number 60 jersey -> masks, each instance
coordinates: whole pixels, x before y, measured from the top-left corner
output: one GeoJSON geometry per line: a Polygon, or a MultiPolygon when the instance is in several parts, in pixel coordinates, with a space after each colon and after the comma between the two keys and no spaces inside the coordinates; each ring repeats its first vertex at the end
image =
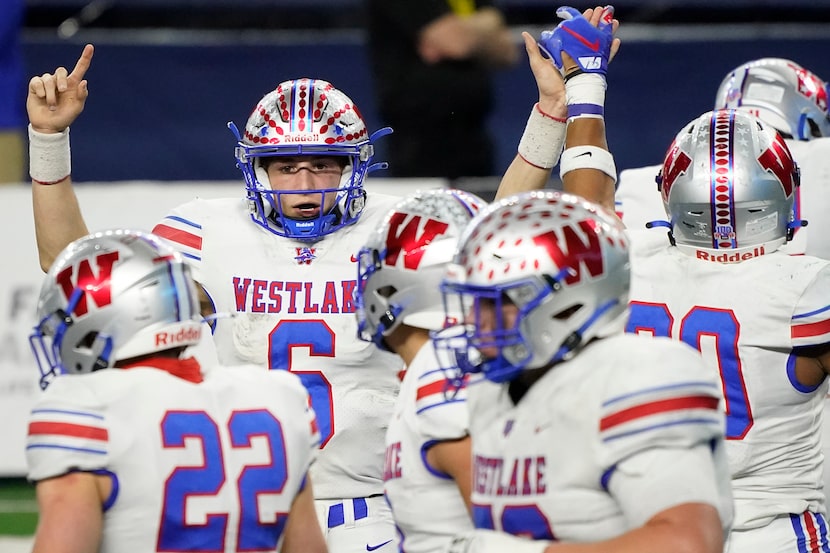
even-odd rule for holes
{"type": "Polygon", "coordinates": [[[105,506],[101,552],[176,551],[272,551],[276,548],[295,497],[305,484],[308,466],[316,454],[319,437],[307,393],[295,375],[248,366],[212,368],[200,383],[174,376],[166,370],[141,366],[127,369],[107,369],[84,375],[66,375],[56,378],[39,398],[30,415],[27,442],[28,479],[38,481],[76,471],[94,472],[112,477],[112,493],[105,506]]]}
{"type": "Polygon", "coordinates": [[[762,527],[778,515],[826,512],[821,487],[822,469],[819,440],[824,396],[827,390],[827,379],[813,387],[801,385],[795,378],[794,362],[798,349],[830,343],[830,262],[808,256],[788,256],[779,250],[735,263],[702,259],[671,247],[662,231],[631,231],[632,245],[632,277],[628,332],[672,337],[697,348],[713,371],[719,371],[726,411],[726,445],[736,506],[734,531],[762,527]]]}

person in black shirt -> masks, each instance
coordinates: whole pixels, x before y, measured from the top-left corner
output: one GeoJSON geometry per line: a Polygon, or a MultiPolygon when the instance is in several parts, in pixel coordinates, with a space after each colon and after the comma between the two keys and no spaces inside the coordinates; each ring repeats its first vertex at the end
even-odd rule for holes
{"type": "Polygon", "coordinates": [[[405,0],[368,0],[368,30],[371,61],[381,119],[395,130],[388,143],[391,175],[395,177],[443,177],[451,179],[469,176],[489,176],[497,173],[493,165],[494,147],[485,125],[492,107],[491,70],[512,65],[519,59],[518,43],[513,39],[501,13],[492,4],[492,0],[422,0],[415,5],[405,0]]]}

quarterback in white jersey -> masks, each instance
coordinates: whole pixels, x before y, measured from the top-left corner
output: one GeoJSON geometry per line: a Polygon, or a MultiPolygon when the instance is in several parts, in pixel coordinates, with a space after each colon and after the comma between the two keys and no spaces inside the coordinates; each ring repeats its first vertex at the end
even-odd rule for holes
{"type": "Polygon", "coordinates": [[[799,221],[792,221],[792,203],[798,183],[796,167],[780,135],[750,115],[732,109],[703,114],[680,132],[667,155],[663,197],[670,215],[673,246],[659,231],[656,239],[633,232],[631,310],[627,331],[679,339],[699,349],[710,366],[719,372],[726,406],[726,441],[736,506],[735,520],[728,551],[738,553],[762,550],[772,552],[811,550],[827,543],[826,510],[821,485],[820,429],[823,400],[827,390],[826,367],[830,366],[830,262],[810,256],[789,256],[778,249],[799,221]]]}
{"type": "MultiPolygon", "coordinates": [[[[261,99],[241,131],[231,124],[237,139],[235,158],[245,180],[246,200],[193,201],[175,210],[153,230],[179,249],[194,266],[204,315],[216,314],[214,333],[216,355],[225,363],[248,363],[297,373],[308,390],[320,424],[322,450],[313,467],[318,513],[332,550],[349,552],[391,543],[395,534],[390,512],[382,496],[383,438],[399,383],[394,376],[402,366],[396,357],[357,340],[354,317],[355,255],[368,231],[375,229],[395,198],[366,194],[362,182],[373,168],[374,139],[390,131],[386,128],[371,135],[353,101],[327,81],[305,78],[283,82],[261,99]]],[[[86,231],[69,174],[68,128],[81,112],[88,94],[84,75],[92,60],[93,48],[87,45],[71,74],[62,68],[31,80],[27,103],[31,125],[33,204],[41,265],[48,268],[57,250],[86,231]]],[[[393,550],[389,544],[380,553],[393,550]]]]}
{"type": "Polygon", "coordinates": [[[26,448],[29,480],[36,482],[40,519],[33,551],[213,551],[311,551],[325,552],[325,542],[315,517],[308,469],[317,452],[319,436],[307,393],[296,376],[283,372],[267,372],[256,366],[214,367],[204,375],[196,359],[182,357],[185,348],[198,342],[201,326],[196,289],[183,258],[154,236],[134,231],[107,231],[71,243],[46,276],[38,304],[39,323],[32,336],[45,390],[31,411],[26,448]]]}
{"type": "Polygon", "coordinates": [[[489,382],[467,386],[473,457],[473,518],[477,531],[457,541],[466,545],[453,551],[495,551],[477,544],[494,536],[480,531],[493,530],[534,539],[502,550],[555,551],[559,542],[594,543],[606,551],[673,551],[682,546],[694,551],[720,552],[733,514],[716,378],[690,347],[671,341],[624,335],[629,277],[628,241],[621,223],[600,207],[577,197],[547,191],[507,198],[483,211],[465,232],[443,286],[446,305],[470,308],[461,336],[433,337],[442,359],[453,359],[462,373],[481,372],[489,382]]]}

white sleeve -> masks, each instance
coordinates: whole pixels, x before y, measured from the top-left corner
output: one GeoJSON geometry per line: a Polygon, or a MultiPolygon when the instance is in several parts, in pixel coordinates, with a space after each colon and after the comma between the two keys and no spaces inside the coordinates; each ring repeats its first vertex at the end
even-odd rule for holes
{"type": "Polygon", "coordinates": [[[718,458],[716,451],[710,445],[702,444],[689,448],[665,448],[646,450],[624,460],[616,468],[609,482],[608,489],[622,507],[632,527],[640,527],[657,514],[670,508],[687,503],[702,503],[714,506],[718,510],[723,525],[727,527],[731,523],[733,506],[728,471],[725,464],[725,457],[718,458]]]}
{"type": "Polygon", "coordinates": [[[26,455],[28,470],[28,479],[33,482],[61,475],[73,471],[92,471],[106,468],[110,458],[110,430],[105,410],[89,387],[85,383],[86,375],[72,375],[56,378],[43,393],[31,411],[26,442],[26,455]]]}

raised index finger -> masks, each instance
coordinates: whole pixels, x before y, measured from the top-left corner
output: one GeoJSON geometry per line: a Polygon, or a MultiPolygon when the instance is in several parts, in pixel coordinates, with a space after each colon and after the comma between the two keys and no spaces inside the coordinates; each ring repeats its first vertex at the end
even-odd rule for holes
{"type": "Polygon", "coordinates": [[[68,77],[82,80],[86,72],[90,66],[94,51],[94,48],[92,44],[87,44],[84,48],[81,55],[72,71],[68,76],[68,77]]]}

